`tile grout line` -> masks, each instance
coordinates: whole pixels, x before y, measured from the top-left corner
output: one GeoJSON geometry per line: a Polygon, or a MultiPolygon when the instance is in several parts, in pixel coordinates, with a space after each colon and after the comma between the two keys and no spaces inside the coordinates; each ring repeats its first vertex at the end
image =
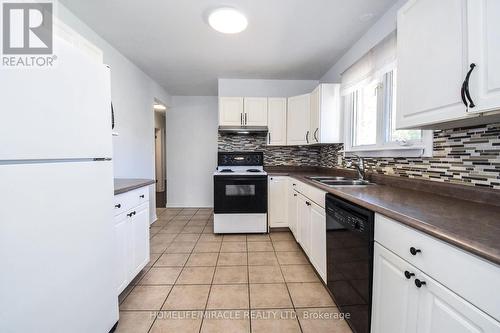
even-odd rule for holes
{"type": "MultiPolygon", "coordinates": [[[[184,264],[181,270],[177,276],[172,286],[164,300],[158,311],[162,311],[162,309],[175,286],[184,269],[186,264],[190,257],[192,253],[193,250],[194,252],[194,246],[190,253],[190,255],[184,264]]],[[[157,319],[157,315],[156,313],[155,318],[149,328],[148,333],[151,332],[152,329],[157,319]]],[[[168,248],[168,245],[166,250],[165,248],[165,250],[162,255],[165,253],[168,248]]],[[[200,328],[201,330],[201,325],[200,328]]]]}
{"type": "MultiPolygon", "coordinates": [[[[280,270],[280,271],[283,277],[284,283],[286,287],[290,300],[292,304],[293,311],[297,314],[297,312],[296,309],[295,304],[291,295],[290,291],[288,287],[288,284],[283,273],[283,271],[278,259],[278,263],[280,270]]],[[[297,322],[299,326],[299,330],[303,333],[303,330],[299,319],[297,315],[297,322]]],[[[276,257],[278,257],[276,253],[277,252],[273,242],[271,238],[273,248],[275,253],[276,257]]]]}
{"type": "Polygon", "coordinates": [[[252,311],[251,306],[251,299],[250,286],[249,267],[249,261],[248,242],[248,235],[246,235],[246,243],[247,253],[246,251],[247,257],[247,267],[246,265],[247,273],[247,279],[248,301],[248,305],[249,325],[249,329],[250,333],[252,332],[252,324],[251,315],[252,311]]]}
{"type": "Polygon", "coordinates": [[[217,257],[211,283],[209,289],[209,291],[207,295],[207,299],[205,303],[205,306],[203,312],[202,320],[200,324],[200,327],[198,332],[201,333],[202,328],[205,320],[205,315],[207,310],[209,298],[210,298],[212,288],[214,280],[218,262],[220,254],[220,250],[222,246],[222,241],[221,243],[221,247],[219,247],[219,251],[217,257]]]}

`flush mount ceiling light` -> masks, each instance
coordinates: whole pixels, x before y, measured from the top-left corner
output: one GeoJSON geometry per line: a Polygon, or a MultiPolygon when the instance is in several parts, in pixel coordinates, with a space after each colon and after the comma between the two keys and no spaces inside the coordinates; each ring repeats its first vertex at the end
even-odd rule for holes
{"type": "Polygon", "coordinates": [[[214,10],[211,12],[208,18],[208,22],[211,27],[217,31],[223,33],[230,34],[234,34],[239,33],[243,31],[247,28],[248,22],[246,17],[240,12],[233,8],[225,7],[214,10]]]}
{"type": "Polygon", "coordinates": [[[154,110],[157,111],[164,111],[166,110],[166,106],[165,106],[161,104],[154,104],[154,110]]]}

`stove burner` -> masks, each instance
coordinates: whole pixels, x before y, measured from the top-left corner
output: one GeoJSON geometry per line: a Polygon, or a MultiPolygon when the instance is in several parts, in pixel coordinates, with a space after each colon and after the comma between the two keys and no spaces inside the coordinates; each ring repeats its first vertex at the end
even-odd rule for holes
{"type": "Polygon", "coordinates": [[[245,171],[250,172],[259,172],[262,170],[256,169],[248,169],[245,171]]]}
{"type": "Polygon", "coordinates": [[[230,173],[235,172],[233,170],[229,169],[223,169],[219,171],[225,173],[230,173]]]}

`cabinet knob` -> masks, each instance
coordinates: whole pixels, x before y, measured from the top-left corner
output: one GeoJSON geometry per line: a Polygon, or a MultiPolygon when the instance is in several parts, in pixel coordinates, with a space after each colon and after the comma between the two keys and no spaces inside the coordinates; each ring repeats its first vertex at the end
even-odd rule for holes
{"type": "Polygon", "coordinates": [[[145,195],[140,195],[140,198],[145,198],[145,195]]]}
{"type": "Polygon", "coordinates": [[[121,208],[121,204],[117,204],[116,203],[115,208],[121,208]]]}
{"type": "Polygon", "coordinates": [[[413,276],[415,276],[415,274],[408,271],[405,271],[404,274],[407,280],[408,279],[409,279],[413,276]]]}
{"type": "Polygon", "coordinates": [[[294,193],[294,197],[296,197],[298,195],[294,193]]]}
{"type": "Polygon", "coordinates": [[[311,205],[311,203],[307,201],[306,200],[306,205],[309,206],[311,205]]]}
{"type": "Polygon", "coordinates": [[[293,182],[292,186],[296,186],[295,182],[294,184],[293,182]]]}
{"type": "Polygon", "coordinates": [[[426,282],[424,281],[418,280],[420,279],[415,279],[415,285],[419,288],[420,288],[424,285],[426,285],[426,282]]]}
{"type": "Polygon", "coordinates": [[[423,252],[419,249],[414,248],[416,247],[411,247],[410,249],[410,253],[414,256],[418,254],[416,253],[420,253],[423,252]]]}

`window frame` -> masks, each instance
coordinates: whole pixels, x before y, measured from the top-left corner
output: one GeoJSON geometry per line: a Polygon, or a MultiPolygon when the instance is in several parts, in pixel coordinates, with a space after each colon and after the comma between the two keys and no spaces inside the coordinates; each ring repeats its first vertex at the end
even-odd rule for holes
{"type": "Polygon", "coordinates": [[[360,82],[350,89],[350,92],[342,98],[342,106],[345,116],[345,128],[344,153],[347,155],[356,155],[362,157],[431,157],[433,150],[433,131],[429,130],[422,130],[422,135],[420,140],[413,140],[404,142],[391,141],[391,118],[393,103],[392,96],[396,93],[391,89],[385,89],[387,82],[387,78],[386,74],[393,72],[393,81],[397,80],[397,73],[396,62],[386,66],[372,76],[360,82]],[[354,95],[360,95],[361,89],[367,85],[371,84],[375,81],[378,81],[377,102],[377,115],[376,144],[354,146],[355,124],[354,95]]]}

